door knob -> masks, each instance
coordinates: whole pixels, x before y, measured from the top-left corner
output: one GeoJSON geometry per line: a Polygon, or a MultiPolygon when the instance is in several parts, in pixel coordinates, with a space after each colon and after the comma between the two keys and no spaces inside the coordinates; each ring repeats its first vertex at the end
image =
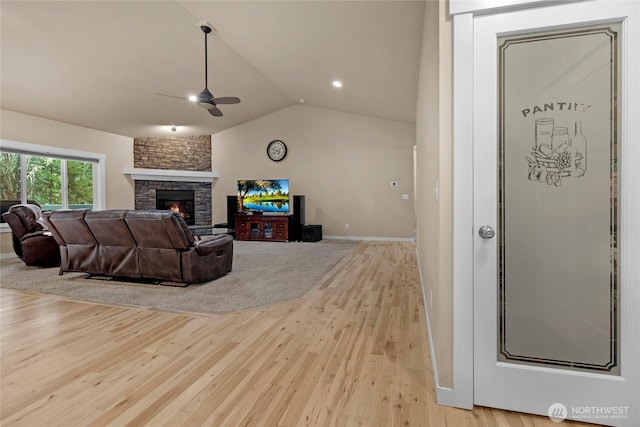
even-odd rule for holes
{"type": "Polygon", "coordinates": [[[486,225],[482,225],[479,229],[478,233],[479,233],[480,237],[484,239],[490,239],[494,237],[495,235],[495,230],[490,226],[486,225]]]}

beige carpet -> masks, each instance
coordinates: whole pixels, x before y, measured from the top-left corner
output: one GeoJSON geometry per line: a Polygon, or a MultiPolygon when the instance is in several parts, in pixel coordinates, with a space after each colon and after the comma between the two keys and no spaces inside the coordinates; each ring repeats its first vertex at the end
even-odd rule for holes
{"type": "Polygon", "coordinates": [[[0,261],[0,287],[56,295],[82,300],[114,304],[124,304],[159,309],[218,314],[266,306],[278,302],[301,297],[315,285],[348,254],[357,246],[358,242],[324,240],[319,242],[296,242],[282,243],[234,241],[234,256],[232,272],[214,281],[182,287],[175,287],[117,281],[88,279],[86,274],[68,272],[59,277],[57,268],[44,269],[25,266],[17,257],[0,261]]]}

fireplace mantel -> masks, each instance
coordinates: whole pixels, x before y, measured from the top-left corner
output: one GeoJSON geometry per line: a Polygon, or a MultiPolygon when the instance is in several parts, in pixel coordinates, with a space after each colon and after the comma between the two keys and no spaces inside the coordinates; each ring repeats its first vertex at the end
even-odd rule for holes
{"type": "Polygon", "coordinates": [[[135,168],[124,168],[122,172],[126,175],[130,175],[133,180],[156,181],[174,181],[197,182],[213,182],[215,179],[220,177],[219,172],[211,171],[193,171],[177,170],[157,169],[135,168]]]}

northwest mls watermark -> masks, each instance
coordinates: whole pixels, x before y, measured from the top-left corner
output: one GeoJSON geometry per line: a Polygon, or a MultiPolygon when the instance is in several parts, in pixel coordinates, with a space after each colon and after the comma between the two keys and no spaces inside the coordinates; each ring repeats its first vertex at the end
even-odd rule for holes
{"type": "Polygon", "coordinates": [[[550,405],[547,412],[549,418],[555,422],[561,422],[566,419],[569,418],[576,420],[587,421],[603,420],[624,419],[628,418],[629,406],[572,406],[570,412],[567,407],[561,403],[555,403],[550,405]]]}

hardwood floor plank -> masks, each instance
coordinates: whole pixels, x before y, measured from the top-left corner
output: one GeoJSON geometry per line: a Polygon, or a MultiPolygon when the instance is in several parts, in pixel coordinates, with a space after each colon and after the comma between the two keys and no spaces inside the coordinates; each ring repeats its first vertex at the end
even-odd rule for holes
{"type": "Polygon", "coordinates": [[[0,425],[5,426],[249,426],[404,426],[555,426],[548,418],[478,407],[469,411],[436,405],[422,296],[416,264],[414,243],[362,242],[303,297],[258,309],[220,315],[195,314],[75,301],[66,298],[0,289],[0,425]]]}

